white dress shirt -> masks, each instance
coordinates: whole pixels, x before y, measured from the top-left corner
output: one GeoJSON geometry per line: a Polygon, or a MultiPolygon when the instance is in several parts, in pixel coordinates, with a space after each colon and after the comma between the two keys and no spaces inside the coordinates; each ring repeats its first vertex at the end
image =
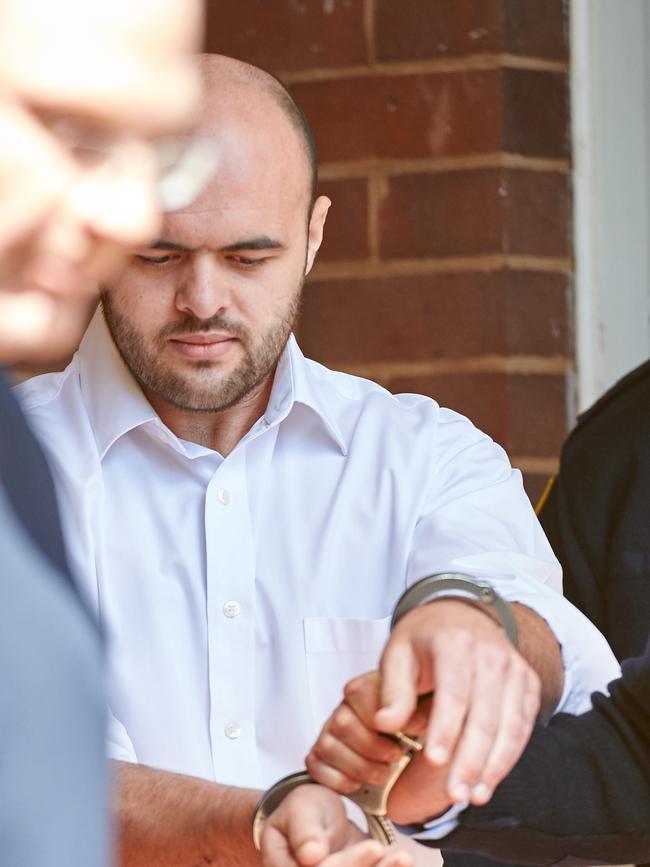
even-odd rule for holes
{"type": "Polygon", "coordinates": [[[350,677],[377,666],[395,601],[409,584],[428,574],[447,571],[468,573],[490,581],[505,598],[526,604],[545,617],[562,645],[566,686],[559,708],[576,713],[588,708],[590,691],[604,688],[619,669],[602,635],[559,594],[562,574],[524,493],[520,473],[512,469],[503,450],[463,417],[418,394],[392,395],[373,382],[331,371],[303,357],[293,337],[281,357],[267,410],[226,458],[205,447],[179,440],[159,419],[119,357],[100,314],[96,315],[76,356],[64,372],[37,377],[19,387],[20,398],[45,447],[57,481],[72,566],[108,632],[112,716],[108,743],[111,756],[240,786],[263,787],[298,768],[350,677]]]}

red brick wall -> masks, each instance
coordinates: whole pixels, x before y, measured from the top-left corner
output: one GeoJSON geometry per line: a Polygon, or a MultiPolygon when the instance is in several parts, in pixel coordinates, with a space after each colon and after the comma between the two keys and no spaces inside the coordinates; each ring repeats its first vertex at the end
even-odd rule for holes
{"type": "Polygon", "coordinates": [[[207,50],[230,54],[273,71],[288,85],[313,125],[321,166],[321,190],[334,200],[319,262],[308,285],[299,336],[305,352],[331,366],[373,378],[395,391],[420,391],[468,415],[508,450],[514,463],[525,471],[528,489],[534,498],[554,466],[566,431],[572,369],[570,148],[568,92],[567,13],[563,0],[208,0],[207,50]]]}

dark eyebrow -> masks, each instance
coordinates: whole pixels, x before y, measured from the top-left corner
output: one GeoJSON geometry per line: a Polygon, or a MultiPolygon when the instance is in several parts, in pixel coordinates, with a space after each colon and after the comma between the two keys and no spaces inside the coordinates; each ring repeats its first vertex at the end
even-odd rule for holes
{"type": "Polygon", "coordinates": [[[164,239],[160,239],[150,245],[149,249],[170,251],[177,252],[187,252],[191,249],[183,245],[166,240],[164,239]]]}
{"type": "Polygon", "coordinates": [[[220,252],[234,252],[242,250],[262,250],[285,249],[285,245],[279,241],[266,236],[259,236],[253,238],[242,240],[224,247],[220,248],[220,252]]]}

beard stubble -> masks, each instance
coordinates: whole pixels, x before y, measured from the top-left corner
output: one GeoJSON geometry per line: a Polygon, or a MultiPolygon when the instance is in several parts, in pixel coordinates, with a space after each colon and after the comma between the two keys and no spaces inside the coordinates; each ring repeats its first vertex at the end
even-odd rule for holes
{"type": "Polygon", "coordinates": [[[178,409],[196,412],[216,412],[228,409],[245,399],[274,369],[291,333],[299,313],[302,284],[295,293],[285,314],[255,342],[250,330],[245,326],[218,315],[202,320],[189,316],[163,327],[150,347],[140,331],[122,314],[116,310],[109,291],[102,291],[101,298],[104,317],[114,343],[125,364],[139,384],[178,409]],[[168,340],[176,335],[206,332],[217,330],[238,339],[244,355],[232,371],[219,375],[217,363],[207,361],[190,362],[191,368],[187,373],[175,369],[163,359],[162,352],[168,345],[168,340]]]}

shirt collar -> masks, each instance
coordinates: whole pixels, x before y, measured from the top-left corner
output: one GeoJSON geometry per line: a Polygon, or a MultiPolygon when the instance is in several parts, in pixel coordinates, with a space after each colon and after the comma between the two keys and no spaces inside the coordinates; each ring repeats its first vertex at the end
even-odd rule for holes
{"type": "MultiPolygon", "coordinates": [[[[124,363],[110,335],[100,307],[95,313],[80,345],[78,356],[82,391],[101,460],[119,437],[140,426],[152,422],[162,425],[160,419],[147,400],[138,384],[124,363]]],[[[279,424],[289,415],[295,404],[301,404],[314,411],[343,454],[347,454],[347,447],[334,414],[323,398],[322,387],[308,361],[299,348],[294,336],[291,335],[278,363],[271,393],[264,417],[269,426],[279,424]]]]}
{"type": "Polygon", "coordinates": [[[295,404],[300,404],[309,408],[318,416],[327,431],[339,448],[343,455],[347,454],[347,446],[332,407],[325,402],[323,391],[323,384],[319,381],[311,362],[304,357],[292,333],[279,360],[270,397],[264,419],[269,425],[280,422],[287,417],[295,404]]]}
{"type": "Polygon", "coordinates": [[[138,384],[124,363],[110,335],[100,306],[93,317],[80,345],[78,353],[81,388],[101,460],[117,439],[129,431],[148,422],[159,422],[159,418],[147,400],[138,384]]]}

